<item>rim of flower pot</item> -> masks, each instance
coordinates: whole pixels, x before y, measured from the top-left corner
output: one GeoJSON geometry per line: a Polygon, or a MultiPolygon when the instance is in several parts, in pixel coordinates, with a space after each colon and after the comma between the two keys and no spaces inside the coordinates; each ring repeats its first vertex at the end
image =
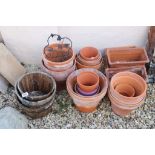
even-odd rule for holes
{"type": "Polygon", "coordinates": [[[108,62],[110,66],[113,65],[127,65],[131,66],[130,65],[132,66],[136,64],[142,65],[146,63],[149,63],[149,59],[146,51],[145,48],[141,48],[137,47],[135,48],[131,48],[123,49],[107,49],[106,54],[107,54],[108,62]],[[129,51],[133,50],[131,51],[136,50],[142,50],[144,53],[143,52],[145,60],[130,61],[121,61],[117,64],[116,63],[116,61],[113,62],[110,57],[110,50],[117,50],[118,51],[119,50],[121,53],[123,50],[123,53],[125,49],[125,51],[129,51]]]}
{"type": "Polygon", "coordinates": [[[126,71],[124,72],[120,72],[114,75],[111,80],[110,85],[110,90],[118,95],[118,96],[123,97],[123,98],[128,100],[130,98],[130,100],[133,99],[137,99],[142,97],[142,99],[144,95],[145,96],[147,89],[147,85],[145,80],[140,76],[138,74],[126,71]],[[135,81],[140,84],[141,84],[141,87],[143,84],[144,90],[140,95],[132,97],[128,97],[124,96],[120,94],[114,89],[112,85],[114,80],[120,78],[120,77],[123,78],[121,77],[129,78],[135,81]]]}
{"type": "Polygon", "coordinates": [[[85,91],[86,92],[90,92],[96,89],[99,85],[99,77],[96,73],[85,71],[87,72],[84,72],[80,73],[77,77],[77,83],[81,90],[85,91]]]}
{"type": "Polygon", "coordinates": [[[93,99],[96,98],[100,97],[101,99],[106,94],[108,86],[108,81],[105,75],[101,72],[95,69],[91,68],[82,68],[84,69],[80,69],[73,72],[68,76],[66,83],[67,89],[70,94],[71,95],[79,99],[81,99],[82,97],[82,99],[87,101],[89,100],[93,102],[93,99]],[[100,78],[101,81],[101,78],[104,83],[104,86],[99,89],[101,89],[99,93],[93,96],[83,96],[78,94],[74,92],[74,87],[73,89],[69,83],[71,77],[72,78],[76,78],[76,77],[80,72],[84,72],[82,71],[90,71],[94,72],[98,74],[100,78]]]}
{"type": "Polygon", "coordinates": [[[90,68],[100,70],[103,62],[103,58],[102,58],[100,63],[98,65],[90,66],[84,65],[82,64],[76,59],[77,68],[79,69],[90,68]]]}
{"type": "Polygon", "coordinates": [[[70,63],[70,61],[74,60],[76,55],[74,51],[71,49],[72,53],[72,57],[65,61],[61,62],[53,62],[47,59],[46,57],[45,50],[43,52],[43,56],[42,57],[44,61],[47,61],[45,62],[49,65],[47,66],[54,66],[58,65],[56,66],[60,65],[60,66],[70,63]]]}
{"type": "Polygon", "coordinates": [[[93,60],[86,60],[82,58],[78,53],[76,57],[76,58],[81,64],[90,66],[94,66],[100,64],[102,57],[101,53],[99,57],[98,58],[98,59],[91,61],[93,60]]]}
{"type": "Polygon", "coordinates": [[[91,47],[87,46],[89,47],[85,47],[79,50],[81,51],[79,53],[81,57],[85,60],[92,60],[90,61],[95,60],[99,57],[99,50],[98,49],[94,47],[91,47]]]}
{"type": "Polygon", "coordinates": [[[124,96],[130,97],[133,97],[135,94],[135,89],[129,84],[123,84],[125,83],[116,85],[114,89],[120,94],[124,96]],[[124,92],[124,95],[123,94],[124,92]]]}
{"type": "Polygon", "coordinates": [[[118,98],[114,97],[110,91],[109,89],[108,91],[108,96],[111,102],[111,100],[113,100],[113,104],[117,105],[118,106],[123,109],[128,109],[133,110],[137,108],[142,105],[143,102],[145,101],[146,97],[145,95],[142,99],[141,97],[141,100],[138,102],[129,102],[131,103],[127,102],[129,103],[119,100],[118,98]]]}

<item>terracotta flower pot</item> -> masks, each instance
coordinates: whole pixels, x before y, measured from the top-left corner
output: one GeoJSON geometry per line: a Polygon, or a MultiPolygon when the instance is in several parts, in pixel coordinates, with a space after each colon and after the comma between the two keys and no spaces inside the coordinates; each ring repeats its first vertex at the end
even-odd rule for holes
{"type": "Polygon", "coordinates": [[[86,92],[91,92],[98,88],[99,84],[99,77],[96,73],[88,72],[84,72],[80,73],[77,77],[77,83],[81,90],[85,91],[86,92]]]}
{"type": "Polygon", "coordinates": [[[66,82],[67,90],[69,94],[72,98],[76,106],[80,111],[85,112],[92,112],[92,109],[95,110],[101,100],[105,95],[107,91],[108,84],[108,80],[107,79],[104,75],[104,74],[99,71],[95,69],[89,68],[85,69],[80,69],[75,71],[69,75],[66,82]],[[89,72],[96,73],[99,77],[99,82],[100,90],[98,94],[91,96],[83,96],[79,94],[74,91],[75,84],[77,83],[77,76],[83,72],[89,72]]]}
{"type": "Polygon", "coordinates": [[[144,78],[145,81],[149,80],[148,79],[145,66],[132,66],[130,67],[121,67],[117,68],[119,67],[115,68],[106,68],[105,72],[107,77],[108,77],[109,81],[112,77],[112,76],[116,74],[117,73],[124,71],[128,71],[133,72],[139,75],[144,78]]]}
{"type": "Polygon", "coordinates": [[[81,49],[80,52],[80,56],[85,60],[91,61],[94,60],[98,59],[99,55],[100,56],[99,52],[96,48],[92,47],[85,47],[81,49]]]}
{"type": "Polygon", "coordinates": [[[79,62],[84,65],[91,66],[89,67],[94,66],[100,64],[100,63],[102,59],[102,55],[100,53],[100,56],[95,60],[86,60],[84,59],[79,55],[78,54],[76,60],[77,58],[79,62]]]}
{"type": "MultiPolygon", "coordinates": [[[[109,97],[111,101],[112,105],[113,108],[114,106],[116,110],[116,107],[123,110],[124,109],[128,111],[131,111],[139,107],[144,101],[146,96],[147,86],[147,85],[144,79],[140,76],[135,73],[129,72],[121,72],[116,74],[112,77],[109,88],[109,97]],[[131,86],[135,91],[135,95],[132,97],[128,97],[127,95],[123,95],[118,92],[117,89],[114,88],[121,84],[126,84],[131,86]]],[[[125,114],[121,113],[119,115],[123,115],[125,114]]],[[[126,93],[130,92],[126,90],[126,93]]],[[[119,111],[121,111],[120,109],[119,111]]],[[[117,113],[118,115],[118,111],[117,113]]],[[[115,113],[115,110],[114,111],[115,113]]]]}
{"type": "Polygon", "coordinates": [[[79,62],[77,58],[76,60],[76,63],[77,69],[88,68],[93,68],[99,70],[101,70],[103,60],[101,58],[101,61],[98,65],[90,66],[91,65],[87,66],[89,65],[84,65],[79,62]]]}
{"type": "Polygon", "coordinates": [[[136,47],[136,48],[120,49],[107,49],[106,53],[107,55],[109,65],[111,68],[120,67],[129,66],[144,65],[149,62],[149,60],[145,49],[144,48],[140,48],[136,47]]]}
{"type": "Polygon", "coordinates": [[[42,67],[45,72],[49,74],[57,81],[65,81],[69,75],[70,74],[76,69],[76,62],[74,62],[73,66],[70,68],[66,70],[62,71],[57,71],[49,70],[45,65],[43,61],[42,62],[42,67]]]}
{"type": "Polygon", "coordinates": [[[118,84],[117,86],[116,84],[115,90],[119,93],[124,96],[131,97],[133,97],[135,94],[135,90],[131,85],[127,84],[118,84]]]}

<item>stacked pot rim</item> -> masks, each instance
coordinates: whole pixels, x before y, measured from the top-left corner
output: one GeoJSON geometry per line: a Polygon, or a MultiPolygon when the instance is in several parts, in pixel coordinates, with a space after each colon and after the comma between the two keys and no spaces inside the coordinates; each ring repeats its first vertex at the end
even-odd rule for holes
{"type": "Polygon", "coordinates": [[[94,68],[99,70],[101,67],[103,61],[102,56],[99,50],[93,47],[86,47],[82,48],[76,58],[77,63],[77,67],[78,69],[85,68],[94,68]]]}
{"type": "MultiPolygon", "coordinates": [[[[115,113],[116,113],[119,115],[127,115],[133,110],[139,107],[144,101],[146,97],[147,85],[145,80],[140,76],[135,73],[130,72],[126,71],[124,72],[120,72],[114,75],[111,79],[111,80],[108,93],[110,99],[112,104],[112,107],[115,113]],[[125,96],[116,91],[115,87],[120,84],[125,84],[129,85],[134,88],[135,92],[135,96],[129,96],[131,97],[125,96]],[[114,106],[118,108],[121,112],[116,111],[116,110],[114,107],[114,106]],[[123,114],[123,110],[128,110],[128,112],[123,114]]],[[[126,91],[128,91],[127,87],[126,86],[126,91]]]]}
{"type": "Polygon", "coordinates": [[[47,47],[46,46],[43,53],[42,68],[43,70],[50,75],[56,80],[57,84],[57,90],[61,90],[65,88],[66,84],[66,80],[69,75],[70,74],[76,69],[75,54],[71,47],[67,46],[65,45],[67,44],[61,44],[56,43],[52,44],[47,47]],[[46,50],[46,48],[51,48],[48,50],[46,50]],[[61,48],[58,47],[61,45],[61,48]]]}
{"type": "Polygon", "coordinates": [[[33,72],[25,74],[24,75],[20,77],[16,83],[15,87],[15,91],[16,95],[18,108],[21,109],[22,112],[26,114],[32,118],[37,118],[42,117],[46,115],[51,111],[53,102],[55,96],[56,90],[56,83],[54,79],[47,74],[42,72],[33,72]]]}
{"type": "Polygon", "coordinates": [[[85,69],[80,69],[75,71],[68,76],[70,77],[68,77],[66,82],[67,86],[67,90],[70,95],[72,98],[76,106],[87,107],[93,107],[91,106],[95,107],[99,104],[100,100],[104,97],[107,91],[108,85],[108,81],[106,77],[105,78],[104,74],[97,70],[92,68],[83,68],[85,69]],[[81,73],[83,72],[89,72],[96,73],[99,77],[100,92],[99,93],[92,96],[84,96],[79,94],[74,91],[74,85],[76,84],[77,80],[77,76],[81,73]]]}

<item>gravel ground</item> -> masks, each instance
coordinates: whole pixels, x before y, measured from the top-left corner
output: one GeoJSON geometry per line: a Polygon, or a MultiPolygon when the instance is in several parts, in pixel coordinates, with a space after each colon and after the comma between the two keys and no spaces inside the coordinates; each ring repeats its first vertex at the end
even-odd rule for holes
{"type": "MultiPolygon", "coordinates": [[[[147,129],[155,128],[155,106],[154,102],[155,94],[155,85],[149,84],[148,87],[148,93],[147,98],[144,105],[139,108],[128,116],[126,117],[120,117],[114,114],[111,109],[110,102],[107,96],[101,101],[101,103],[96,112],[90,113],[82,113],[78,111],[74,108],[74,105],[72,100],[69,96],[66,90],[59,92],[56,96],[53,106],[53,111],[45,117],[41,118],[42,119],[30,120],[29,118],[29,125],[28,123],[29,128],[46,128],[44,129],[52,128],[56,128],[57,129],[62,128],[66,129],[67,128],[87,128],[94,129],[96,128],[101,129],[105,128],[110,129],[118,129],[122,128],[124,129],[129,128],[144,129],[149,128],[147,129]]],[[[8,92],[5,94],[0,93],[0,108],[5,107],[3,106],[9,105],[13,107],[16,107],[16,101],[13,87],[9,87],[8,92]]],[[[27,65],[29,66],[26,66],[28,71],[34,71],[40,69],[38,68],[39,67],[27,65]]]]}

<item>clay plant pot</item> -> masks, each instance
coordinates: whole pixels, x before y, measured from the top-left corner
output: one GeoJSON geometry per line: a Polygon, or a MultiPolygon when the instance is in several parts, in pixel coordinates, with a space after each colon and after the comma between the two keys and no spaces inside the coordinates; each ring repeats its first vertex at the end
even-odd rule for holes
{"type": "Polygon", "coordinates": [[[136,47],[137,48],[120,49],[107,49],[106,52],[109,65],[111,68],[120,67],[129,66],[127,67],[131,66],[144,65],[149,62],[149,60],[145,49],[144,48],[140,48],[136,47]]]}
{"type": "MultiPolygon", "coordinates": [[[[52,44],[47,47],[45,47],[43,54],[43,60],[46,66],[51,67],[61,67],[59,68],[63,67],[62,68],[69,66],[67,67],[71,67],[73,64],[75,58],[75,54],[71,48],[63,48],[59,50],[58,48],[57,50],[54,48],[56,51],[53,50],[53,51],[48,50],[51,49],[49,48],[53,49],[53,44],[52,44]]],[[[55,43],[54,46],[56,46],[55,43]]],[[[56,45],[59,46],[59,44],[56,45]]]]}
{"type": "Polygon", "coordinates": [[[135,95],[135,90],[131,85],[127,84],[118,84],[117,86],[116,84],[115,90],[119,93],[123,95],[123,96],[132,97],[135,95]]]}
{"type": "MultiPolygon", "coordinates": [[[[127,111],[124,113],[128,114],[132,111],[139,107],[144,101],[146,96],[147,86],[146,81],[140,76],[135,73],[129,72],[121,72],[116,74],[112,77],[109,88],[109,97],[111,101],[112,105],[112,108],[115,107],[115,109],[121,109],[121,108],[123,109],[118,111],[123,111],[124,108],[127,111]],[[130,95],[120,94],[116,88],[116,87],[121,84],[129,85],[135,90],[135,94],[133,97],[131,96],[132,92],[130,95]],[[129,113],[126,112],[128,111],[129,113]]],[[[124,91],[126,94],[129,93],[128,87],[124,87],[124,91]]],[[[124,114],[120,112],[121,113],[117,112],[120,116],[123,116],[124,114]]],[[[114,111],[115,113],[115,110],[114,111]]]]}
{"type": "Polygon", "coordinates": [[[62,71],[57,71],[49,70],[45,65],[43,61],[42,62],[42,67],[44,71],[52,76],[55,80],[59,82],[60,81],[64,81],[65,82],[70,73],[71,74],[76,68],[76,62],[74,61],[73,67],[72,65],[69,69],[62,71]]]}
{"type": "Polygon", "coordinates": [[[92,47],[85,47],[81,49],[80,52],[80,56],[85,60],[92,61],[98,59],[99,55],[100,56],[99,52],[96,48],[92,47]]]}
{"type": "Polygon", "coordinates": [[[84,65],[79,62],[77,58],[76,60],[76,63],[77,69],[87,68],[91,68],[99,70],[101,70],[103,59],[101,59],[100,63],[97,65],[89,66],[91,65],[87,66],[89,65],[84,65]]]}
{"type": "Polygon", "coordinates": [[[80,73],[77,77],[77,84],[82,91],[87,92],[91,92],[97,89],[99,85],[99,77],[96,73],[88,72],[84,72],[80,73]]]}
{"type": "Polygon", "coordinates": [[[37,101],[42,100],[50,96],[53,91],[53,89],[56,89],[55,82],[56,81],[47,74],[42,72],[33,72],[25,74],[19,78],[17,84],[16,84],[21,95],[25,93],[28,93],[28,96],[25,96],[25,99],[31,101],[37,101]]]}
{"type": "Polygon", "coordinates": [[[132,66],[130,67],[126,67],[112,68],[106,68],[105,71],[107,78],[108,76],[109,81],[112,77],[114,75],[117,73],[124,71],[128,71],[133,72],[141,76],[141,78],[142,76],[144,80],[147,81],[148,79],[145,66],[132,66]]]}
{"type": "Polygon", "coordinates": [[[74,103],[78,110],[80,110],[82,112],[91,112],[95,110],[99,104],[99,103],[101,100],[105,95],[107,91],[108,85],[108,81],[104,74],[99,71],[95,69],[90,68],[86,68],[84,69],[80,69],[75,71],[69,75],[66,82],[67,90],[72,99],[73,99],[74,103]],[[100,91],[96,95],[90,96],[84,96],[77,93],[76,93],[74,89],[77,82],[77,76],[81,74],[83,72],[89,72],[96,73],[99,77],[99,81],[100,91]]]}
{"type": "Polygon", "coordinates": [[[86,60],[84,59],[79,55],[78,54],[76,59],[79,60],[77,61],[84,65],[91,66],[89,67],[94,66],[100,64],[102,57],[101,53],[100,55],[97,59],[92,61],[93,60],[86,60]]]}

